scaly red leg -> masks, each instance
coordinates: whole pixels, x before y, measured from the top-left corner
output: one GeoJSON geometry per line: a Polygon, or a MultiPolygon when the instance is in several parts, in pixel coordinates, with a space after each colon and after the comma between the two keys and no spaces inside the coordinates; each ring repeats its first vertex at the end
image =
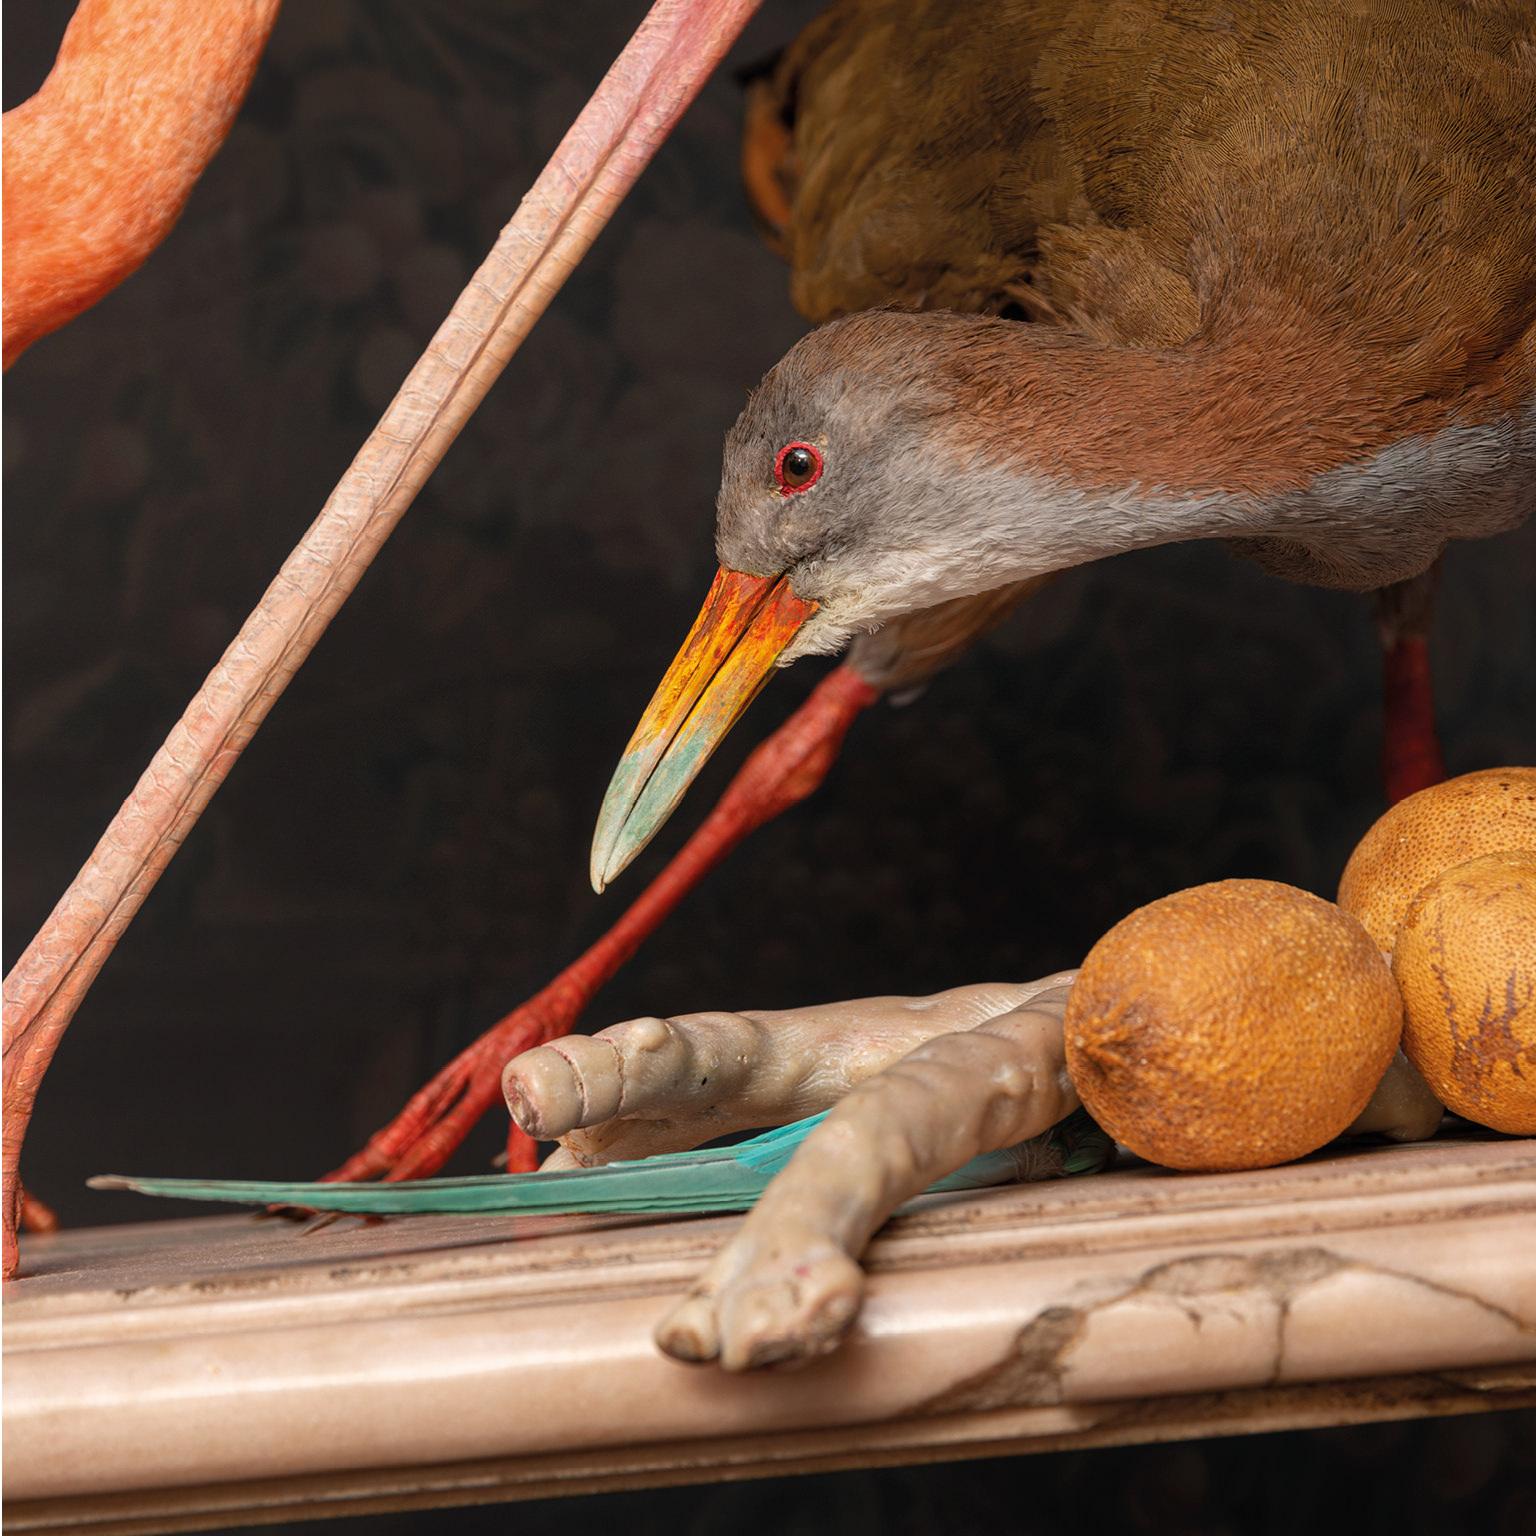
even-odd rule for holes
{"type": "MultiPolygon", "coordinates": [[[[487,1109],[501,1101],[500,1078],[505,1063],[523,1050],[570,1032],[587,1004],[701,879],[744,837],[812,793],[828,772],[855,717],[880,695],[859,673],[845,664],[828,675],[790,719],[753,752],[702,825],[606,935],[534,997],[497,1023],[412,1097],[398,1116],[328,1178],[335,1181],[383,1177],[389,1181],[428,1177],[442,1167],[487,1109]]],[[[528,1172],[535,1166],[534,1143],[514,1126],[508,1138],[508,1168],[528,1172]]]]}
{"type": "Polygon", "coordinates": [[[1429,645],[1438,564],[1417,578],[1382,589],[1378,594],[1378,621],[1383,650],[1384,708],[1383,771],[1388,805],[1444,780],[1445,766],[1436,730],[1429,645]]]}

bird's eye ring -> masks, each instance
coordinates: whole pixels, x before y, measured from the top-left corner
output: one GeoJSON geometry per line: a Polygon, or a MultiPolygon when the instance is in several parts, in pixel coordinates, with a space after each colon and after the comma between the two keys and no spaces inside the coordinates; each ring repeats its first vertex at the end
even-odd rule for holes
{"type": "Polygon", "coordinates": [[[810,489],[822,475],[824,468],[823,457],[816,447],[806,442],[792,441],[780,449],[774,463],[774,473],[781,495],[793,495],[810,489]]]}

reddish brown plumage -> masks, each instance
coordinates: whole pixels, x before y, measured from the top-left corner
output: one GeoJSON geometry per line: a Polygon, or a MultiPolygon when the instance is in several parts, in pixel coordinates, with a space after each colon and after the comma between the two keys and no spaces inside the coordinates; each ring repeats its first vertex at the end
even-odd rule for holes
{"type": "MultiPolygon", "coordinates": [[[[979,416],[975,446],[1006,462],[1029,454],[1068,473],[1208,486],[1224,476],[1269,487],[1451,418],[1474,421],[1529,396],[1532,376],[1532,19],[1524,6],[1376,2],[1345,10],[1321,0],[1242,5],[922,0],[844,0],[793,45],[773,79],[781,132],[749,166],[758,204],[777,228],[794,184],[786,232],[797,302],[813,319],[873,304],[1018,314],[1065,327],[1048,369],[1013,366],[1016,334],[957,363],[979,416]],[[1152,425],[1157,412],[1182,402],[1176,454],[1152,425]],[[1032,433],[1023,441],[1003,408],[1030,393],[1032,433]],[[1363,142],[1395,149],[1357,164],[1350,148],[1363,142]]],[[[41,328],[7,324],[8,355],[121,279],[168,226],[212,145],[191,142],[156,151],[167,172],[140,209],[137,185],[114,193],[131,217],[70,273],[84,219],[66,179],[39,182],[35,206],[59,210],[29,236],[54,252],[53,281],[9,287],[47,319],[41,328]]],[[[992,595],[901,620],[886,632],[880,685],[934,670],[1007,606],[992,595]]],[[[50,122],[45,100],[7,139],[7,170],[29,131],[69,146],[67,121],[50,122]]],[[[238,98],[225,84],[204,99],[227,113],[238,98]]]]}
{"type": "MultiPolygon", "coordinates": [[[[869,306],[1019,315],[1060,329],[974,336],[952,355],[955,457],[1033,463],[1084,486],[1285,492],[1415,434],[1497,417],[1536,396],[1536,17],[1520,4],[1385,0],[1344,8],[1317,0],[1242,5],[1154,0],[837,0],[754,86],[746,157],[757,215],[788,251],[795,303],[818,323],[869,306]]],[[[1387,642],[1388,772],[1392,793],[1430,781],[1437,759],[1426,667],[1403,661],[1424,648],[1427,605],[1412,630],[1387,642]]],[[[1267,541],[1248,541],[1247,549],[1284,574],[1327,580],[1319,561],[1267,541]]],[[[964,599],[952,607],[953,656],[970,644],[964,599]]],[[[880,642],[887,660],[901,653],[900,620],[880,642]]]]}
{"type": "Polygon", "coordinates": [[[1086,484],[1286,488],[1451,420],[1479,421],[1529,400],[1536,389],[1536,20],[1528,5],[1386,0],[1346,7],[1315,0],[1084,3],[1080,0],[839,0],[788,49],[767,85],[790,132],[776,170],[794,186],[787,242],[795,303],[815,322],[872,306],[1021,314],[1073,332],[1047,351],[976,343],[961,360],[975,408],[955,417],[960,439],[1003,460],[1024,453],[1086,484]],[[1029,444],[1017,441],[1021,415],[1032,423],[1029,444]]]}

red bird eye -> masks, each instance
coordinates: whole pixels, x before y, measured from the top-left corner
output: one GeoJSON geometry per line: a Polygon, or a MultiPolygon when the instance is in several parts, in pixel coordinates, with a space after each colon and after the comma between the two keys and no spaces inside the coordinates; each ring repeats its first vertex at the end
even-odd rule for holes
{"type": "Polygon", "coordinates": [[[791,442],[780,449],[775,459],[774,474],[782,495],[792,495],[809,489],[820,477],[824,468],[822,456],[815,446],[802,442],[791,442]]]}

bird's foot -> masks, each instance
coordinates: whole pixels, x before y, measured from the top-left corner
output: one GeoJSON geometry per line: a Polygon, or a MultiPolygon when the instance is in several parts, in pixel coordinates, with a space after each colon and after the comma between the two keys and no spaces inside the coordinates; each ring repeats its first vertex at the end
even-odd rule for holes
{"type": "Polygon", "coordinates": [[[655,1339],[664,1353],[679,1361],[702,1364],[718,1361],[722,1368],[733,1371],[807,1363],[837,1348],[860,1308],[865,1279],[857,1260],[837,1241],[815,1225],[781,1221],[764,1232],[743,1232],[726,1246],[689,1293],[658,1325],[655,1339]]]}
{"type": "Polygon", "coordinates": [[[46,1234],[59,1230],[60,1223],[56,1213],[48,1206],[27,1191],[16,1178],[14,1169],[6,1169],[3,1211],[3,1278],[10,1279],[15,1275],[19,1264],[18,1234],[23,1233],[46,1234]]]}
{"type": "Polygon", "coordinates": [[[1041,1134],[1079,1106],[1065,1071],[1061,1024],[1071,973],[1030,984],[969,986],[928,998],[882,998],[763,1014],[702,1014],[674,1019],[644,1019],[541,1047],[508,1063],[502,1082],[513,1117],[531,1135],[560,1139],[561,1149],[543,1165],[549,1170],[685,1149],[736,1130],[791,1121],[830,1108],[685,1299],[660,1324],[656,1341],[673,1358],[737,1370],[812,1360],[836,1347],[857,1314],[864,1286],[857,1260],[869,1238],[894,1207],[976,1156],[1041,1134]]]}
{"type": "Polygon", "coordinates": [[[670,1019],[644,1018],[545,1044],[506,1063],[502,1086],[513,1120],[535,1138],[561,1142],[544,1169],[585,1166],[687,1149],[738,1131],[785,1124],[830,1108],[856,1086],[937,1035],[968,1029],[1008,1009],[1021,988],[983,984],[920,998],[886,997],[776,1011],[699,1013],[670,1019]]]}

